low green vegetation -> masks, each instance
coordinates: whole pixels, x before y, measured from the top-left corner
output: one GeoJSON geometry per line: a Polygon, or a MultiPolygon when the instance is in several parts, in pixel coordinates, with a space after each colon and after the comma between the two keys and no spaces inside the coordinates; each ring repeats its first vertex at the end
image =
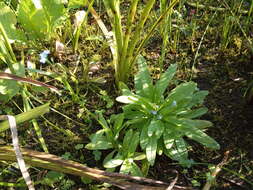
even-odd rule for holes
{"type": "MultiPolygon", "coordinates": [[[[226,185],[223,179],[228,179],[229,190],[239,186],[252,189],[253,183],[250,177],[253,173],[248,146],[252,145],[252,131],[246,127],[251,124],[250,111],[247,106],[253,102],[252,77],[253,38],[251,28],[253,21],[253,0],[190,1],[180,0],[131,0],[0,0],[0,115],[14,115],[18,126],[19,146],[28,148],[22,149],[31,178],[36,189],[96,189],[113,188],[111,185],[124,189],[128,185],[145,184],[154,185],[158,183],[145,178],[167,181],[174,176],[167,171],[177,170],[178,176],[174,182],[183,187],[207,190],[212,188],[221,189],[226,185]],[[85,165],[107,171],[88,169],[85,165]],[[233,133],[238,129],[238,136],[233,133]],[[81,176],[73,179],[73,175],[81,176]]],[[[21,177],[14,155],[10,148],[13,135],[9,133],[10,121],[0,121],[0,189],[10,188],[23,189],[28,182],[21,177]]],[[[159,182],[167,187],[170,185],[159,182]]]]}

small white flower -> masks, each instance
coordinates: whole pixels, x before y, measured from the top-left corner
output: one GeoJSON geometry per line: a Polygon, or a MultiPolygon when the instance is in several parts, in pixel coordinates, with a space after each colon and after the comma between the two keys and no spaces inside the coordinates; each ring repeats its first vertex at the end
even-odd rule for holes
{"type": "Polygon", "coordinates": [[[40,63],[44,63],[43,64],[47,61],[48,54],[49,56],[50,52],[49,50],[44,50],[43,52],[39,54],[40,58],[40,63]]]}

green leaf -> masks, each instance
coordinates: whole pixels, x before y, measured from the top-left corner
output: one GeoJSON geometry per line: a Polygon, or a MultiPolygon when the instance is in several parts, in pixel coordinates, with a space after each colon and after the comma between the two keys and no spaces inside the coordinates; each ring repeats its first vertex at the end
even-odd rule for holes
{"type": "Polygon", "coordinates": [[[130,171],[131,175],[135,176],[144,177],[144,176],[140,168],[133,162],[131,164],[130,171]]]}
{"type": "Polygon", "coordinates": [[[202,108],[201,108],[193,110],[189,110],[181,112],[177,115],[180,117],[182,117],[191,119],[199,117],[205,114],[206,112],[207,114],[208,109],[204,107],[202,108]]]}
{"type": "Polygon", "coordinates": [[[185,134],[188,138],[192,139],[209,148],[214,149],[219,149],[220,147],[220,146],[216,141],[200,130],[196,128],[188,128],[188,129],[185,134]]]}
{"type": "Polygon", "coordinates": [[[164,130],[164,125],[162,121],[161,120],[153,119],[148,127],[148,136],[150,137],[154,134],[156,135],[157,139],[160,138],[160,137],[162,134],[164,130]]]}
{"type": "MultiPolygon", "coordinates": [[[[19,93],[20,90],[22,85],[21,85],[16,81],[12,80],[0,79],[0,101],[7,102],[18,93],[19,93]]],[[[23,65],[19,63],[16,63],[12,65],[16,74],[19,76],[23,77],[25,74],[25,72],[24,65],[23,65]]],[[[11,73],[10,69],[6,69],[5,72],[7,73],[11,73]]]]}
{"type": "Polygon", "coordinates": [[[0,22],[2,25],[7,35],[7,36],[10,40],[14,40],[25,41],[25,37],[24,33],[20,30],[18,30],[15,26],[17,23],[16,16],[15,14],[10,7],[7,6],[4,2],[0,2],[0,22]]]}
{"type": "Polygon", "coordinates": [[[177,150],[178,155],[177,156],[181,159],[176,159],[179,160],[187,160],[188,156],[187,144],[185,142],[183,138],[177,138],[179,139],[175,139],[175,146],[177,150]]]}
{"type": "Polygon", "coordinates": [[[65,9],[63,3],[62,5],[62,0],[40,0],[45,14],[49,25],[50,25],[50,32],[53,32],[53,28],[54,30],[59,24],[65,13],[65,9]]]}
{"type": "Polygon", "coordinates": [[[21,24],[28,34],[30,39],[44,39],[49,37],[50,38],[52,33],[59,24],[61,19],[64,15],[65,11],[64,5],[62,4],[61,0],[43,0],[39,1],[25,0],[21,0],[19,4],[18,12],[17,14],[18,20],[21,24]]]}
{"type": "Polygon", "coordinates": [[[163,107],[159,112],[160,114],[164,116],[167,115],[172,114],[176,114],[182,112],[182,110],[184,110],[188,108],[190,103],[191,103],[192,99],[192,98],[193,97],[190,96],[186,97],[178,101],[172,99],[161,106],[163,107]],[[169,104],[167,103],[171,103],[169,105],[165,107],[164,105],[169,104]]]}
{"type": "Polygon", "coordinates": [[[128,141],[129,145],[127,150],[128,154],[128,157],[132,157],[134,154],[139,143],[139,132],[134,132],[132,135],[132,136],[129,142],[128,141]]]}
{"type": "Polygon", "coordinates": [[[103,161],[103,165],[113,158],[114,154],[115,154],[116,150],[114,150],[108,154],[104,159],[103,161]]]}
{"type": "Polygon", "coordinates": [[[102,112],[100,112],[102,111],[98,112],[98,120],[99,124],[104,128],[102,129],[106,129],[109,130],[110,129],[107,123],[107,122],[103,116],[102,112]]]}
{"type": "Polygon", "coordinates": [[[150,165],[152,165],[153,167],[155,160],[156,156],[157,144],[157,139],[155,135],[153,135],[153,136],[149,138],[148,143],[146,148],[146,152],[147,160],[149,161],[150,165]]]}
{"type": "Polygon", "coordinates": [[[116,98],[116,101],[127,104],[132,104],[137,102],[138,100],[139,99],[134,96],[120,96],[116,98]]]}
{"type": "Polygon", "coordinates": [[[202,90],[201,91],[195,92],[193,95],[192,101],[190,107],[200,104],[203,104],[203,102],[205,98],[208,94],[208,91],[202,90]]]}
{"type": "Polygon", "coordinates": [[[108,149],[113,148],[113,144],[109,141],[108,140],[104,135],[105,131],[104,129],[98,131],[94,134],[93,134],[90,136],[91,142],[86,145],[85,148],[91,150],[104,150],[108,149]]]}
{"type": "Polygon", "coordinates": [[[167,133],[167,132],[163,134],[164,144],[166,148],[166,149],[170,149],[174,144],[174,137],[171,133],[167,133]]]}
{"type": "Polygon", "coordinates": [[[163,95],[163,94],[171,81],[171,80],[174,76],[176,72],[177,68],[177,65],[175,64],[171,64],[173,65],[170,65],[166,72],[162,74],[160,79],[156,82],[155,89],[155,102],[159,103],[160,102],[161,102],[163,95]]]}
{"type": "Polygon", "coordinates": [[[19,4],[17,15],[18,22],[21,23],[22,27],[26,30],[26,32],[29,36],[30,39],[35,39],[40,38],[42,39],[48,37],[45,35],[49,32],[48,21],[47,21],[45,13],[42,8],[42,5],[35,5],[38,7],[36,8],[34,3],[30,0],[21,0],[19,4]]]}
{"type": "Polygon", "coordinates": [[[104,163],[104,167],[107,168],[114,168],[121,165],[123,162],[124,161],[123,156],[119,155],[118,154],[115,158],[111,159],[104,163]]]}
{"type": "MultiPolygon", "coordinates": [[[[194,91],[198,90],[197,89],[197,87],[196,83],[192,82],[185,82],[187,83],[183,83],[178,86],[174,89],[173,89],[166,99],[166,103],[167,101],[169,105],[171,103],[174,101],[177,103],[183,99],[185,99],[187,97],[191,97],[193,95],[194,91]]],[[[165,105],[166,107],[166,104],[165,105]]]]}
{"type": "Polygon", "coordinates": [[[133,158],[135,160],[142,160],[146,158],[146,155],[143,153],[135,152],[133,158]]]}
{"type": "Polygon", "coordinates": [[[139,71],[135,76],[134,82],[135,84],[136,94],[140,96],[144,97],[152,101],[153,99],[154,90],[153,81],[150,75],[146,61],[144,57],[143,56],[139,56],[137,62],[139,70],[139,71]]]}
{"type": "Polygon", "coordinates": [[[187,147],[183,139],[184,138],[177,138],[179,139],[175,139],[175,143],[174,147],[165,150],[165,154],[171,158],[171,159],[179,161],[182,160],[187,160],[188,155],[187,151],[187,147]]]}
{"type": "Polygon", "coordinates": [[[131,170],[131,166],[132,168],[131,164],[127,158],[125,161],[124,159],[124,161],[120,168],[120,173],[127,174],[129,174],[131,170]]]}
{"type": "Polygon", "coordinates": [[[147,123],[143,123],[143,124],[140,137],[140,145],[143,151],[144,150],[145,150],[149,140],[148,133],[148,127],[150,122],[145,122],[147,123]]]}

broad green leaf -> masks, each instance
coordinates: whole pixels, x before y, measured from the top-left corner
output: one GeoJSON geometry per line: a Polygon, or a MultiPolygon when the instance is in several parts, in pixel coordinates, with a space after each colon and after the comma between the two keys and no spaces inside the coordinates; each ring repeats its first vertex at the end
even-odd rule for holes
{"type": "Polygon", "coordinates": [[[143,153],[135,152],[133,158],[133,159],[138,161],[139,160],[144,160],[146,157],[147,156],[143,153]]]}
{"type": "Polygon", "coordinates": [[[132,104],[137,102],[138,100],[139,99],[134,96],[120,96],[116,98],[117,101],[123,103],[128,104],[132,104]]]}
{"type": "Polygon", "coordinates": [[[0,22],[2,25],[6,33],[8,38],[11,40],[16,40],[23,41],[25,40],[25,36],[23,32],[22,31],[17,29],[15,26],[17,23],[16,16],[15,14],[10,7],[7,6],[4,2],[0,2],[0,22]]]}
{"type": "Polygon", "coordinates": [[[133,162],[131,164],[130,171],[131,175],[135,176],[144,177],[144,176],[140,168],[133,162]]]}
{"type": "Polygon", "coordinates": [[[174,144],[174,140],[175,140],[172,134],[170,133],[165,132],[163,135],[164,143],[164,144],[166,148],[166,149],[170,149],[174,144]]]}
{"type": "Polygon", "coordinates": [[[164,116],[173,113],[171,114],[176,114],[181,112],[183,110],[187,109],[189,104],[191,103],[192,99],[192,97],[190,96],[188,96],[178,101],[172,99],[168,102],[164,103],[167,104],[170,102],[171,102],[168,106],[164,107],[166,106],[162,105],[163,108],[159,111],[160,114],[164,116]]]}
{"type": "Polygon", "coordinates": [[[201,91],[195,92],[193,95],[192,101],[190,107],[200,104],[203,104],[203,102],[205,98],[208,94],[208,91],[202,90],[201,91]]]}
{"type": "Polygon", "coordinates": [[[139,105],[142,109],[143,111],[144,109],[147,113],[155,109],[155,105],[153,104],[147,99],[143,97],[141,97],[137,95],[130,95],[126,96],[122,95],[124,96],[120,96],[116,98],[117,101],[122,103],[129,104],[135,104],[139,105]]]}
{"type": "Polygon", "coordinates": [[[13,97],[20,91],[20,86],[17,81],[10,80],[6,80],[0,79],[0,101],[7,102],[13,97]]]}
{"type": "Polygon", "coordinates": [[[147,146],[149,139],[148,134],[148,130],[149,122],[145,122],[147,123],[142,124],[142,128],[140,138],[140,145],[143,151],[144,150],[145,150],[147,146]]]}
{"type": "Polygon", "coordinates": [[[29,36],[30,39],[35,39],[39,38],[42,39],[46,37],[46,35],[49,31],[49,24],[47,20],[46,16],[41,4],[34,4],[32,0],[21,0],[19,4],[17,15],[17,17],[18,21],[26,31],[26,32],[29,36]]]}
{"type": "Polygon", "coordinates": [[[192,96],[193,92],[197,90],[197,86],[196,83],[192,82],[185,82],[187,83],[183,83],[178,86],[174,89],[173,89],[166,99],[166,101],[174,101],[178,102],[185,98],[186,97],[192,96]]]}
{"type": "Polygon", "coordinates": [[[177,115],[180,117],[187,118],[191,119],[199,117],[205,114],[206,112],[207,114],[208,109],[205,107],[201,108],[200,108],[193,110],[189,110],[181,112],[177,115]]]}
{"type": "Polygon", "coordinates": [[[124,114],[126,119],[140,119],[146,117],[147,112],[146,110],[142,110],[141,106],[136,104],[130,104],[123,107],[124,114]]]}
{"type": "MultiPolygon", "coordinates": [[[[16,81],[12,80],[0,79],[0,101],[7,102],[13,97],[20,91],[22,85],[21,85],[16,81]]],[[[23,77],[25,74],[25,70],[23,65],[19,63],[16,63],[12,65],[15,71],[16,75],[23,77]]],[[[7,73],[11,73],[9,68],[4,71],[7,73]]]]}
{"type": "Polygon", "coordinates": [[[144,57],[140,56],[139,57],[137,61],[138,66],[139,70],[137,74],[135,76],[134,82],[135,84],[136,94],[143,97],[147,98],[152,101],[153,99],[154,90],[153,81],[150,75],[146,61],[144,57]]]}
{"type": "Polygon", "coordinates": [[[200,130],[196,128],[188,128],[188,129],[185,133],[185,134],[188,138],[192,139],[209,148],[214,149],[219,149],[220,147],[220,146],[216,141],[200,130]]]}
{"type": "Polygon", "coordinates": [[[53,32],[53,30],[56,26],[60,24],[61,20],[63,17],[65,13],[65,9],[63,3],[62,5],[62,0],[40,0],[44,11],[47,19],[50,26],[50,32],[53,32]]]}
{"type": "Polygon", "coordinates": [[[149,162],[151,166],[153,166],[155,161],[157,148],[157,139],[155,135],[154,135],[148,139],[148,143],[146,147],[146,153],[147,159],[149,162]]]}
{"type": "Polygon", "coordinates": [[[85,148],[89,149],[90,150],[104,150],[108,149],[113,148],[112,142],[108,141],[108,139],[104,136],[105,130],[103,129],[98,131],[94,134],[93,134],[90,136],[91,142],[86,145],[85,148]]]}
{"type": "Polygon", "coordinates": [[[212,123],[208,121],[204,120],[195,120],[184,118],[175,119],[177,118],[171,118],[169,122],[174,122],[172,123],[180,127],[179,130],[184,131],[184,130],[188,130],[188,128],[191,129],[195,127],[201,129],[208,128],[206,127],[211,127],[212,125],[212,123]]]}
{"type": "Polygon", "coordinates": [[[156,135],[157,139],[160,138],[160,137],[162,134],[164,130],[164,125],[162,121],[161,120],[153,119],[150,123],[150,125],[148,127],[148,136],[150,137],[154,134],[156,135]]]}
{"type": "Polygon", "coordinates": [[[124,161],[123,156],[119,155],[118,154],[115,158],[111,159],[104,163],[104,167],[107,168],[114,168],[121,165],[123,162],[124,161]]]}
{"type": "Polygon", "coordinates": [[[177,65],[175,64],[171,64],[173,65],[170,65],[166,72],[162,74],[160,79],[156,82],[155,89],[155,102],[161,102],[163,95],[163,94],[171,81],[171,80],[174,76],[176,72],[177,68],[177,65]]]}
{"type": "Polygon", "coordinates": [[[134,154],[139,143],[139,132],[134,132],[129,142],[127,143],[129,143],[127,151],[128,153],[128,157],[132,157],[134,154]]]}
{"type": "Polygon", "coordinates": [[[115,154],[116,150],[114,150],[108,154],[104,159],[103,161],[103,165],[113,158],[114,154],[115,154]]]}
{"type": "Polygon", "coordinates": [[[61,0],[42,0],[38,1],[26,0],[21,0],[19,6],[17,13],[18,20],[26,31],[26,32],[29,36],[30,39],[41,39],[50,38],[55,29],[59,24],[64,15],[65,11],[64,5],[63,5],[61,0]]]}
{"type": "Polygon", "coordinates": [[[177,138],[179,139],[175,139],[175,146],[177,150],[177,157],[180,158],[176,160],[187,160],[188,156],[187,144],[185,142],[183,138],[177,138]]]}
{"type": "Polygon", "coordinates": [[[122,148],[124,152],[127,152],[129,146],[130,146],[133,133],[133,130],[131,129],[126,132],[124,137],[123,142],[122,148]]]}
{"type": "Polygon", "coordinates": [[[129,174],[131,170],[131,166],[132,168],[131,164],[127,158],[126,161],[125,159],[120,168],[120,173],[127,174],[129,174]]]}

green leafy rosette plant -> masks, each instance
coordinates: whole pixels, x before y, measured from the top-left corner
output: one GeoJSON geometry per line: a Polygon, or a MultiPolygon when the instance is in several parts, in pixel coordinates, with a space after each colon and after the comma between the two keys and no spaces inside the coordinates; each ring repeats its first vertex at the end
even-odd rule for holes
{"type": "Polygon", "coordinates": [[[212,123],[208,121],[196,119],[207,112],[209,110],[204,107],[199,107],[208,93],[208,91],[200,90],[197,88],[197,84],[193,82],[186,82],[179,85],[168,93],[167,97],[164,95],[167,88],[176,72],[177,68],[176,64],[171,65],[161,76],[159,80],[154,85],[144,58],[140,56],[138,60],[139,71],[136,75],[135,80],[135,93],[130,91],[124,83],[120,83],[120,87],[122,91],[123,95],[116,98],[116,100],[122,103],[128,104],[123,107],[125,118],[128,119],[127,123],[134,129],[140,132],[140,148],[146,152],[146,157],[150,164],[154,164],[157,152],[160,156],[163,153],[172,159],[179,161],[182,165],[189,166],[191,162],[188,158],[188,146],[185,140],[186,137],[195,141],[211,149],[219,149],[219,144],[213,139],[203,132],[205,128],[212,126],[212,123]]]}
{"type": "Polygon", "coordinates": [[[116,167],[120,167],[119,172],[126,174],[131,174],[135,176],[144,176],[140,168],[135,162],[136,161],[142,160],[146,158],[144,153],[135,152],[139,143],[140,133],[131,129],[124,132],[125,125],[123,122],[124,118],[124,114],[112,115],[108,123],[103,116],[101,112],[99,112],[98,122],[103,128],[90,136],[91,142],[86,145],[86,148],[90,150],[94,150],[98,151],[103,150],[111,150],[111,152],[104,158],[103,163],[104,167],[110,171],[114,171],[116,167]],[[123,136],[123,141],[121,140],[121,136],[123,136]]]}

